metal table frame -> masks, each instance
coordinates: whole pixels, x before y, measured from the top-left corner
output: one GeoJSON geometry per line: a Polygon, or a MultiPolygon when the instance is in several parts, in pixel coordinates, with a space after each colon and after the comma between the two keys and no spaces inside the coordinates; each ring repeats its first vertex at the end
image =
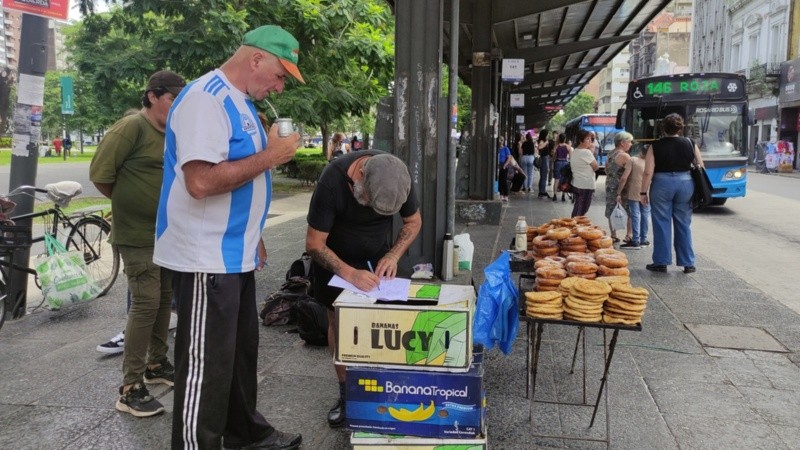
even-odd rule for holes
{"type": "Polygon", "coordinates": [[[536,437],[601,442],[606,442],[607,449],[610,445],[609,439],[610,433],[608,402],[608,391],[605,389],[609,370],[620,330],[641,331],[641,325],[624,325],[561,320],[531,318],[523,315],[519,318],[527,323],[528,339],[527,390],[529,394],[530,406],[529,419],[531,423],[531,430],[535,431],[535,424],[533,418],[535,402],[571,406],[579,406],[594,407],[589,428],[593,426],[601,398],[605,398],[606,439],[597,439],[578,436],[532,434],[536,437]],[[569,373],[573,375],[579,346],[582,340],[582,379],[582,403],[576,403],[535,400],[539,356],[544,328],[546,324],[578,327],[578,332],[569,373]],[[598,328],[603,330],[604,368],[600,386],[594,404],[587,403],[586,364],[586,347],[585,328],[598,328]],[[607,330],[613,330],[610,343],[607,339],[607,330]]]}

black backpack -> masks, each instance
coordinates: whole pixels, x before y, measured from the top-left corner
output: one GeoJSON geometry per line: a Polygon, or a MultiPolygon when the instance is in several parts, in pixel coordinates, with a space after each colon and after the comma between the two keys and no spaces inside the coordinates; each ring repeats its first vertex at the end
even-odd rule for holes
{"type": "Polygon", "coordinates": [[[300,336],[307,344],[319,346],[328,346],[328,328],[327,307],[318,302],[313,297],[307,297],[299,300],[295,303],[294,307],[297,320],[297,330],[300,336]]]}
{"type": "Polygon", "coordinates": [[[279,325],[291,325],[297,322],[296,306],[299,301],[306,298],[310,298],[307,293],[310,283],[307,279],[300,277],[291,277],[281,287],[278,291],[271,294],[266,298],[259,314],[263,324],[266,326],[279,325]]]}

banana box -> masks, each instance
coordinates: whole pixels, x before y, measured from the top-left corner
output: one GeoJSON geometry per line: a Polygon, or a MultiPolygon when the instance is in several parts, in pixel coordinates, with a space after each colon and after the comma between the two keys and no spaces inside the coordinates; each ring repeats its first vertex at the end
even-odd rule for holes
{"type": "Polygon", "coordinates": [[[423,438],[410,436],[377,434],[373,433],[355,432],[351,434],[351,444],[354,450],[368,450],[376,448],[383,450],[487,450],[487,441],[486,437],[470,439],[451,439],[423,438]]]}
{"type": "Polygon", "coordinates": [[[485,420],[485,392],[483,388],[483,365],[476,362],[467,373],[454,373],[427,371],[412,371],[348,366],[346,377],[346,397],[347,425],[350,430],[384,434],[394,434],[445,439],[470,439],[482,437],[485,420]]]}
{"type": "Polygon", "coordinates": [[[449,372],[468,372],[472,355],[472,324],[475,301],[474,287],[457,285],[424,285],[411,283],[409,301],[384,303],[347,290],[343,291],[334,303],[338,330],[335,360],[339,365],[376,366],[410,370],[435,370],[449,372]]]}

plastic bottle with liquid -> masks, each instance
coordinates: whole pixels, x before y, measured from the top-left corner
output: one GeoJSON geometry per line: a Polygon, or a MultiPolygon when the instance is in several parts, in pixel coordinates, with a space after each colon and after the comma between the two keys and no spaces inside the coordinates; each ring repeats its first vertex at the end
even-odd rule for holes
{"type": "Polygon", "coordinates": [[[527,229],[528,227],[524,216],[519,216],[517,222],[515,226],[515,251],[527,251],[527,229]]]}

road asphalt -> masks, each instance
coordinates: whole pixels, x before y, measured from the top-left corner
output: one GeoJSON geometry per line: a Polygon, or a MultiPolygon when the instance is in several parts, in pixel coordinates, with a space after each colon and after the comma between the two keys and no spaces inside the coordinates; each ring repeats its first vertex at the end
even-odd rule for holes
{"type": "MultiPolygon", "coordinates": [[[[527,328],[523,323],[509,356],[494,349],[486,352],[484,382],[487,392],[488,443],[493,449],[572,448],[604,448],[625,449],[707,449],[800,449],[800,329],[797,314],[708,258],[699,247],[696,273],[687,275],[672,265],[667,273],[650,273],[643,268],[650,260],[650,249],[629,252],[632,283],[651,292],[641,331],[621,331],[608,376],[608,415],[602,403],[594,427],[589,427],[592,408],[541,403],[537,401],[581,402],[581,354],[574,374],[569,373],[577,332],[575,327],[549,325],[544,330],[536,388],[536,403],[532,411],[526,394],[527,328]],[[565,435],[598,441],[562,439],[565,435]]],[[[126,282],[122,276],[107,297],[59,311],[37,310],[20,320],[7,322],[0,332],[0,448],[43,449],[168,449],[173,395],[170,389],[159,388],[151,390],[166,405],[166,414],[141,420],[113,409],[121,377],[121,355],[105,356],[94,349],[123,328],[126,282]]],[[[304,449],[348,449],[349,432],[328,428],[324,417],[338,395],[332,363],[327,349],[305,345],[289,326],[260,328],[258,408],[280,430],[303,433],[304,449]]],[[[274,199],[266,229],[270,266],[257,274],[258,301],[279,288],[289,264],[303,252],[309,193],[274,199]]],[[[517,216],[525,215],[530,226],[569,215],[572,205],[518,194],[504,207],[501,225],[456,224],[458,233],[469,233],[475,248],[471,278],[477,287],[484,282],[483,268],[509,246],[517,216]]],[[[603,333],[586,327],[587,401],[593,404],[603,371],[603,333]]],[[[598,194],[588,216],[605,228],[602,194],[598,194]]],[[[470,284],[470,274],[462,274],[455,282],[470,284]]],[[[30,292],[29,307],[41,300],[30,292]]]]}

